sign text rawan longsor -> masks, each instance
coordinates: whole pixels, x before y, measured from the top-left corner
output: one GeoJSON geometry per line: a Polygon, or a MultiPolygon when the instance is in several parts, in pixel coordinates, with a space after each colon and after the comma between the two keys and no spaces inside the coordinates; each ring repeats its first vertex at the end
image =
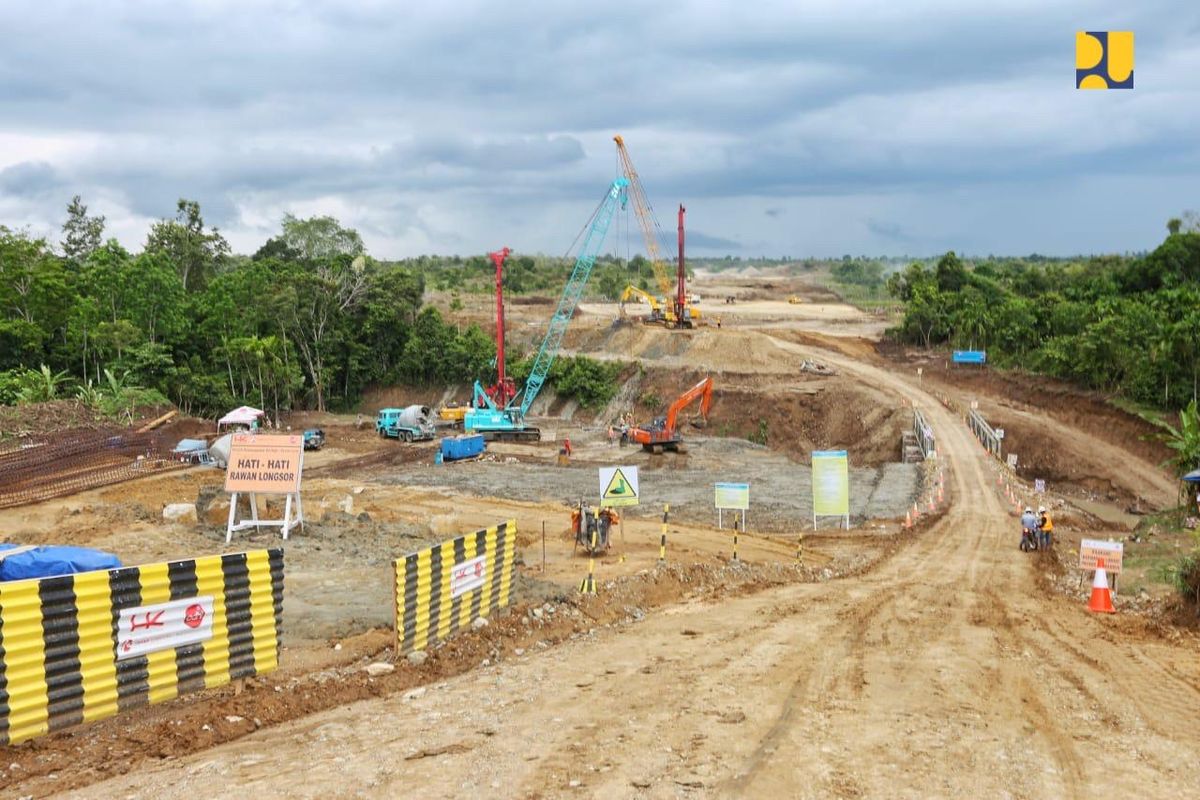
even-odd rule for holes
{"type": "Polygon", "coordinates": [[[259,459],[238,459],[231,469],[230,476],[231,480],[294,482],[296,477],[294,469],[295,464],[287,459],[267,459],[265,464],[259,459]]]}
{"type": "Polygon", "coordinates": [[[232,440],[225,485],[226,492],[244,492],[285,494],[298,491],[300,487],[303,440],[299,435],[273,435],[235,434],[232,440]]]}

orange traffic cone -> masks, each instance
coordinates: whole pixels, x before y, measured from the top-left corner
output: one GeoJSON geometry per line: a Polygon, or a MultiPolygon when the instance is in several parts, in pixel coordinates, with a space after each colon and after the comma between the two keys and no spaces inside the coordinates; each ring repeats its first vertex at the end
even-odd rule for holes
{"type": "Polygon", "coordinates": [[[938,492],[938,502],[940,503],[944,501],[944,487],[941,485],[939,485],[938,492]]]}
{"type": "Polygon", "coordinates": [[[920,512],[918,504],[915,500],[912,511],[913,518],[917,518],[920,512]]]}
{"type": "Polygon", "coordinates": [[[933,494],[931,493],[929,500],[929,510],[931,513],[935,511],[935,503],[933,494]]]}
{"type": "Polygon", "coordinates": [[[906,519],[904,527],[907,529],[911,529],[912,525],[912,514],[909,510],[906,514],[906,519]]]}
{"type": "Polygon", "coordinates": [[[1098,559],[1091,595],[1088,605],[1088,609],[1093,612],[1104,613],[1116,613],[1113,605],[1103,559],[1098,559]]]}

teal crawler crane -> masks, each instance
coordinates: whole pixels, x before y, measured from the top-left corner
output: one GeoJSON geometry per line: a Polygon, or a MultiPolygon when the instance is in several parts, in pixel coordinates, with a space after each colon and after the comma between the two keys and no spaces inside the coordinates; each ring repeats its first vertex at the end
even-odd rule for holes
{"type": "Polygon", "coordinates": [[[487,440],[540,441],[540,429],[526,423],[525,417],[543,385],[561,345],[562,338],[576,309],[618,205],[624,207],[627,201],[629,181],[621,176],[613,181],[589,222],[579,253],[534,361],[530,374],[522,390],[502,406],[497,404],[477,380],[474,385],[472,407],[464,416],[464,430],[469,433],[481,433],[487,440]]]}

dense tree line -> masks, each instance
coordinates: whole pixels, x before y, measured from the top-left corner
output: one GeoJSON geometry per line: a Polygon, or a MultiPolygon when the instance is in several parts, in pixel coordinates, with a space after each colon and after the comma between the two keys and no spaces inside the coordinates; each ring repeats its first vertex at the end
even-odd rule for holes
{"type": "MultiPolygon", "coordinates": [[[[250,257],[234,255],[220,231],[205,224],[198,203],[181,199],[174,217],[154,223],[139,254],[104,236],[105,218],[91,215],[78,196],[71,202],[60,245],[0,226],[0,403],[74,397],[93,405],[170,400],[191,413],[215,413],[244,402],[270,409],[350,407],[369,384],[462,383],[491,376],[495,352],[491,335],[474,325],[454,325],[423,301],[427,280],[448,286],[469,275],[471,286],[490,287],[491,265],[484,257],[459,261],[460,275],[448,264],[428,259],[389,265],[369,257],[358,234],[329,217],[285,218],[279,232],[250,257]]],[[[559,260],[540,265],[518,257],[510,270],[511,290],[541,289],[557,292],[569,267],[559,260]]],[[[594,378],[611,370],[595,363],[558,372],[574,380],[582,369],[594,378]]],[[[580,399],[595,399],[584,390],[580,399]]]]}
{"type": "Polygon", "coordinates": [[[990,362],[1060,377],[1161,408],[1179,410],[1197,397],[1200,375],[1200,232],[1172,219],[1166,240],[1149,254],[1137,257],[1108,256],[1054,263],[991,259],[968,264],[951,252],[942,257],[932,269],[916,263],[888,278],[889,291],[907,303],[903,321],[893,333],[904,341],[930,347],[940,344],[987,350],[990,362]]]}
{"type": "MultiPolygon", "coordinates": [[[[424,277],[430,289],[441,291],[487,294],[494,292],[494,267],[487,256],[437,256],[426,255],[400,261],[396,264],[424,277]]],[[[537,255],[513,254],[507,261],[505,267],[505,291],[514,294],[556,294],[561,291],[565,276],[573,267],[574,259],[537,255]]],[[[646,291],[657,292],[658,288],[651,262],[640,254],[624,259],[612,254],[602,254],[597,258],[589,283],[588,292],[590,296],[616,301],[627,285],[632,284],[646,291]]],[[[674,263],[666,266],[670,274],[674,275],[674,263]]]]}

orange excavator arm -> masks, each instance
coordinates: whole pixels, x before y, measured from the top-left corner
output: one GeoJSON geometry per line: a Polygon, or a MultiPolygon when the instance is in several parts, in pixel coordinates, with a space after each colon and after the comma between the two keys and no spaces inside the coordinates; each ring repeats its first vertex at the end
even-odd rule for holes
{"type": "Polygon", "coordinates": [[[713,387],[713,381],[711,375],[680,395],[670,406],[666,415],[665,426],[668,431],[675,431],[678,414],[698,398],[701,398],[701,414],[706,420],[712,403],[713,387]]]}

